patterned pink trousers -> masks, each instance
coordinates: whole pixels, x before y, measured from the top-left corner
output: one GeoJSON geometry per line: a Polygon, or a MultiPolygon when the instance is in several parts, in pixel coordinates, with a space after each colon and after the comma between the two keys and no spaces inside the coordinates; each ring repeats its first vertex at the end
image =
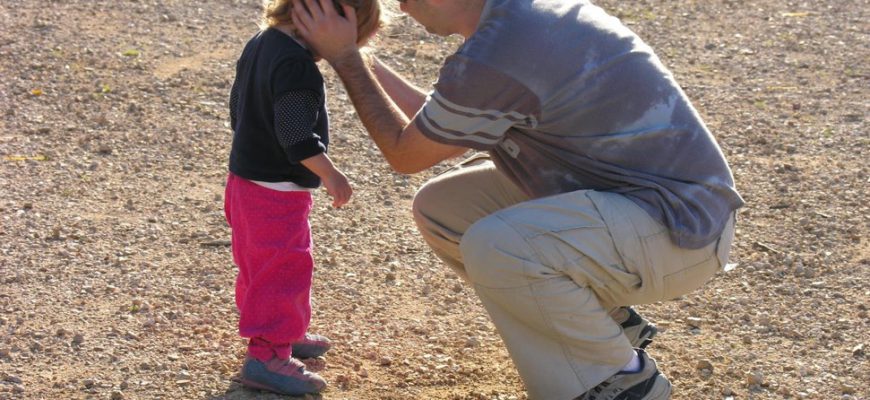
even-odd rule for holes
{"type": "Polygon", "coordinates": [[[266,188],[230,173],[228,178],[225,195],[225,216],[232,230],[232,248],[233,258],[238,270],[235,292],[236,304],[240,313],[239,330],[240,335],[249,339],[249,355],[265,361],[275,357],[286,358],[291,355],[290,344],[302,338],[308,327],[310,319],[310,294],[313,266],[310,229],[308,219],[312,204],[311,193],[303,191],[282,192],[266,188]]]}

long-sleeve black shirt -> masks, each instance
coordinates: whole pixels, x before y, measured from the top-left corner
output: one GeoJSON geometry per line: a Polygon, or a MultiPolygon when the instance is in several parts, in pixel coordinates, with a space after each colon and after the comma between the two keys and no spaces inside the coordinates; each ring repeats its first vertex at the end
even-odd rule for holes
{"type": "Polygon", "coordinates": [[[245,179],[269,182],[292,182],[304,187],[318,187],[321,179],[299,162],[326,151],[328,144],[328,118],[325,106],[325,94],[322,76],[311,54],[288,35],[271,28],[258,33],[247,44],[237,64],[237,70],[230,97],[230,117],[234,134],[229,164],[229,171],[245,179]]]}

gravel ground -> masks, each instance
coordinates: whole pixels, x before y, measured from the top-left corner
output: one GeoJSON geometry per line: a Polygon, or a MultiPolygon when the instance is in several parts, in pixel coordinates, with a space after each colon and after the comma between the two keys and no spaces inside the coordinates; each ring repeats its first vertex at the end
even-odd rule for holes
{"type": "MultiPolygon", "coordinates": [[[[0,4],[0,367],[0,399],[271,399],[279,397],[245,389],[232,381],[244,353],[244,342],[237,337],[233,293],[234,274],[221,206],[230,136],[226,103],[236,57],[256,28],[258,0],[223,0],[199,4],[187,1],[24,0],[0,4]]],[[[649,350],[675,385],[674,399],[869,399],[870,291],[868,109],[870,105],[870,9],[866,0],[810,1],[675,0],[666,2],[605,0],[597,3],[619,16],[646,39],[670,67],[722,145],[748,206],[741,210],[732,268],[699,291],[675,301],[638,308],[663,331],[649,350]]],[[[526,399],[522,384],[498,336],[473,293],[435,259],[416,232],[408,210],[415,188],[447,165],[414,177],[393,174],[363,131],[333,72],[325,65],[333,128],[332,158],[348,174],[356,190],[352,204],[340,210],[329,208],[326,193],[317,192],[312,217],[317,259],[312,330],[330,336],[337,345],[326,357],[309,363],[331,382],[324,399],[460,399],[487,400],[526,399]]],[[[440,61],[461,42],[429,36],[406,17],[398,16],[375,44],[383,60],[425,87],[435,78],[440,61]]]]}

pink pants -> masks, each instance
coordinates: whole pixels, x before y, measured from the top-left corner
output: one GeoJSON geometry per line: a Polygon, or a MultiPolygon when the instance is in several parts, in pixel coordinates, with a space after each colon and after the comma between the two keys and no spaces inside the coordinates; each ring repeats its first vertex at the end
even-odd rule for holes
{"type": "Polygon", "coordinates": [[[304,336],[310,321],[310,294],[313,266],[310,229],[308,219],[312,202],[310,193],[302,191],[284,192],[266,188],[230,173],[228,178],[225,195],[225,216],[232,230],[232,254],[238,269],[235,293],[236,304],[240,313],[239,332],[242,337],[249,338],[249,355],[265,361],[275,357],[286,358],[291,355],[290,345],[304,336]]]}

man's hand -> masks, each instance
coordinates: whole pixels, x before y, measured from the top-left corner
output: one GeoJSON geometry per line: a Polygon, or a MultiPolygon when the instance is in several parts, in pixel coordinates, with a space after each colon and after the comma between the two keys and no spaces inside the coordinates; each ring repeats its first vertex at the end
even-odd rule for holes
{"type": "Polygon", "coordinates": [[[293,0],[292,20],[300,35],[316,54],[332,64],[340,61],[344,58],[359,53],[357,42],[357,21],[354,8],[345,4],[341,4],[345,17],[341,16],[335,8],[331,0],[293,0]]]}

